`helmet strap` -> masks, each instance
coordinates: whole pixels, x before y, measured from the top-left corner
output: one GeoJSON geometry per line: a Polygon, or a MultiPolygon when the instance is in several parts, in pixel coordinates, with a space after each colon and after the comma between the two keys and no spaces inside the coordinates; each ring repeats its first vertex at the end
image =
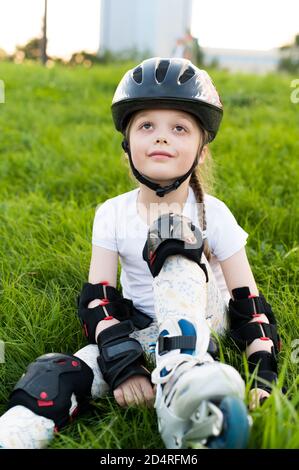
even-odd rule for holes
{"type": "Polygon", "coordinates": [[[131,157],[131,153],[128,141],[124,138],[121,145],[123,149],[128,155],[131,168],[132,171],[137,180],[151,189],[156,192],[156,195],[160,197],[164,197],[164,195],[172,191],[177,189],[188,177],[194,170],[198,163],[198,158],[205,144],[203,144],[200,151],[197,155],[194,162],[188,172],[182,176],[178,178],[171,184],[163,187],[157,183],[153,182],[152,180],[138,172],[134,165],[131,157]]]}

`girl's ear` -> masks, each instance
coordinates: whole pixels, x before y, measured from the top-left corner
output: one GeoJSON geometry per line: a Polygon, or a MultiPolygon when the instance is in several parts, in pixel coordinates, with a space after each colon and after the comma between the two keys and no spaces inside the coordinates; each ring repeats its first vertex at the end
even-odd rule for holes
{"type": "Polygon", "coordinates": [[[206,144],[205,146],[204,146],[199,159],[199,164],[203,164],[207,155],[208,148],[206,144]]]}

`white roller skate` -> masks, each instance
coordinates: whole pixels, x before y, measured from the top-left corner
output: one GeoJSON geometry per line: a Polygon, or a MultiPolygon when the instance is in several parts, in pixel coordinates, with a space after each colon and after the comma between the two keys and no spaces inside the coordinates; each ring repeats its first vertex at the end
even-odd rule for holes
{"type": "Polygon", "coordinates": [[[246,408],[243,402],[245,389],[243,381],[237,371],[231,366],[217,362],[207,362],[201,363],[189,357],[179,359],[183,361],[177,366],[178,358],[173,359],[173,367],[169,374],[164,375],[168,365],[171,369],[171,364],[163,364],[154,370],[152,377],[152,381],[157,384],[157,391],[155,404],[158,420],[159,430],[166,447],[170,449],[209,447],[207,448],[245,448],[247,444],[249,431],[249,425],[246,408]]]}
{"type": "Polygon", "coordinates": [[[207,271],[201,263],[202,246],[200,232],[190,233],[190,227],[187,221],[187,236],[181,236],[178,232],[178,224],[187,220],[182,216],[169,214],[160,217],[150,229],[147,243],[144,249],[144,259],[148,260],[149,266],[154,277],[153,284],[155,309],[159,330],[159,335],[155,350],[156,367],[152,374],[152,382],[157,385],[155,406],[158,419],[159,430],[166,447],[172,449],[205,447],[210,448],[243,448],[247,446],[249,431],[249,424],[246,407],[243,402],[245,394],[245,385],[239,373],[231,366],[215,361],[209,352],[210,330],[206,320],[207,296],[207,271]],[[166,216],[170,217],[169,239],[165,241],[167,236],[160,236],[166,216]],[[190,246],[193,242],[192,235],[199,244],[199,249],[191,251],[190,246]],[[177,240],[188,240],[186,250],[177,240]]]}

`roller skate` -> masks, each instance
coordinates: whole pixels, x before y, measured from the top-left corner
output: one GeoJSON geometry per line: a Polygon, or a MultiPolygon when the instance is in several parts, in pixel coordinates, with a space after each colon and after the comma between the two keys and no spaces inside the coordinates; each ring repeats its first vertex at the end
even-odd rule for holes
{"type": "Polygon", "coordinates": [[[199,448],[246,448],[249,436],[249,422],[246,408],[243,402],[245,389],[244,382],[236,370],[231,366],[211,360],[207,355],[206,362],[200,362],[190,358],[176,358],[172,363],[162,364],[152,373],[152,381],[157,384],[157,389],[155,405],[158,419],[159,431],[167,449],[199,448]],[[167,367],[174,367],[167,373],[167,367]],[[182,361],[178,366],[178,360],[182,361]]]}
{"type": "Polygon", "coordinates": [[[155,350],[156,367],[152,374],[152,381],[157,387],[155,405],[160,433],[166,448],[173,449],[196,448],[245,448],[248,442],[249,432],[249,421],[246,407],[243,402],[245,394],[245,385],[240,375],[232,366],[216,361],[212,354],[210,330],[205,317],[207,305],[207,291],[208,273],[201,261],[203,246],[201,232],[185,217],[171,213],[163,215],[150,227],[147,242],[144,248],[143,255],[154,277],[153,284],[155,311],[159,329],[159,335],[155,350]],[[165,225],[169,222],[169,231],[165,225]]]}

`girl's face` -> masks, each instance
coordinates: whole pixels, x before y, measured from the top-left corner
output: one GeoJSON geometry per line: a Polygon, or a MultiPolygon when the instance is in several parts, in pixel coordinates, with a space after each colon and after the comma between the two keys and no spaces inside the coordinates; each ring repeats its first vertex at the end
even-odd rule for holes
{"type": "Polygon", "coordinates": [[[134,116],[130,129],[129,140],[132,158],[134,165],[140,173],[145,175],[157,183],[170,183],[176,178],[186,173],[191,167],[197,154],[200,145],[202,141],[202,135],[196,120],[192,115],[183,111],[166,109],[155,109],[153,110],[142,110],[137,112],[134,116]],[[159,154],[159,152],[167,152],[169,156],[159,154]],[[150,155],[155,152],[159,155],[150,155]]]}

